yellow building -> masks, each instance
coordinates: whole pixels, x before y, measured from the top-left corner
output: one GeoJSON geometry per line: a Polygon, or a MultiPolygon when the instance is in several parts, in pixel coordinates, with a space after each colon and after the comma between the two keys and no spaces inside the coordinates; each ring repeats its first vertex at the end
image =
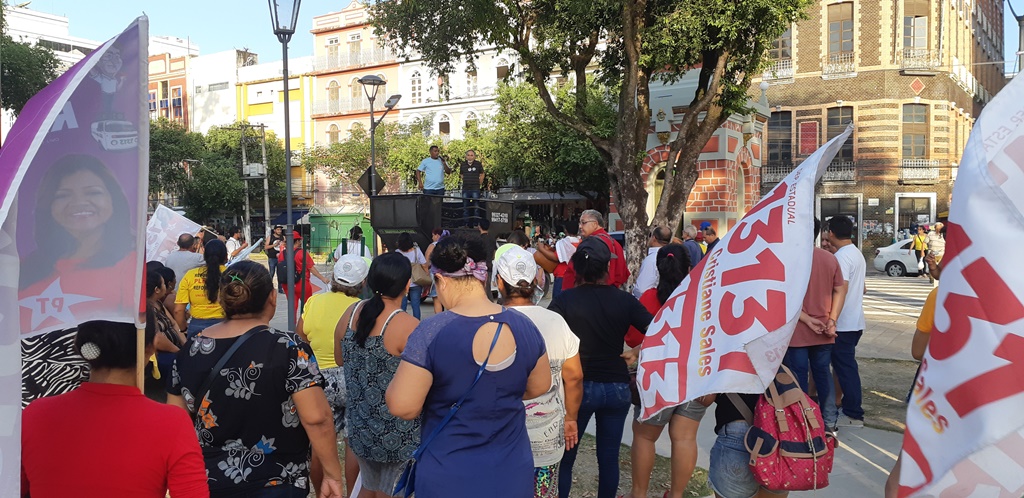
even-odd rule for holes
{"type": "MultiPolygon", "coordinates": [[[[313,144],[313,123],[310,112],[315,79],[311,72],[313,59],[309,57],[289,59],[289,117],[290,145],[293,152],[292,167],[292,193],[295,206],[312,206],[315,187],[315,178],[304,170],[295,153],[313,144]]],[[[239,68],[238,82],[236,86],[237,120],[257,124],[265,124],[270,131],[283,140],[285,128],[284,109],[284,94],[282,82],[282,66],[280,61],[239,68]]]]}
{"type": "MultiPolygon", "coordinates": [[[[314,77],[311,113],[313,124],[313,133],[308,143],[330,144],[344,139],[353,125],[360,122],[366,128],[369,123],[369,102],[358,79],[366,75],[377,75],[389,83],[379,88],[374,106],[375,110],[383,110],[383,104],[390,94],[398,93],[399,62],[396,55],[390,50],[383,47],[380,39],[374,35],[373,28],[369,23],[369,13],[365,5],[357,0],[353,0],[350,4],[339,12],[313,17],[314,53],[312,64],[312,73],[314,77]]],[[[393,111],[388,118],[397,119],[399,114],[393,111]]]]}

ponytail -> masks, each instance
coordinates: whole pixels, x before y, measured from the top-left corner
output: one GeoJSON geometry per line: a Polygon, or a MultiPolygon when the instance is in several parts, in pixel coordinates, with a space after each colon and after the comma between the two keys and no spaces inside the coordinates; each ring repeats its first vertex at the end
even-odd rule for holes
{"type": "Polygon", "coordinates": [[[688,253],[681,244],[669,244],[659,249],[656,259],[656,265],[659,275],[659,281],[656,289],[656,293],[659,304],[663,305],[687,275],[690,265],[688,253]]]}
{"type": "Polygon", "coordinates": [[[385,306],[382,297],[386,296],[392,299],[399,297],[404,293],[411,277],[411,266],[407,258],[400,253],[393,252],[380,255],[372,261],[365,282],[373,293],[372,297],[364,302],[360,309],[354,336],[356,343],[361,347],[365,347],[366,342],[385,306]]]}
{"type": "Polygon", "coordinates": [[[377,319],[384,310],[384,302],[379,294],[374,293],[372,297],[364,302],[365,303],[361,306],[354,337],[357,344],[361,347],[365,347],[365,343],[373,329],[377,319]]]}
{"type": "Polygon", "coordinates": [[[221,273],[219,268],[227,262],[227,249],[225,243],[218,239],[214,239],[206,243],[204,247],[204,258],[206,265],[205,287],[207,299],[212,303],[217,302],[221,273]]]}

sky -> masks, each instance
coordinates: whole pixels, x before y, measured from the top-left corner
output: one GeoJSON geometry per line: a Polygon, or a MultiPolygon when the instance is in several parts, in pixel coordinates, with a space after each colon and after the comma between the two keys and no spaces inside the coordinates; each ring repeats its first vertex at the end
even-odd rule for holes
{"type": "MultiPolygon", "coordinates": [[[[247,48],[258,54],[261,62],[280,61],[281,47],[271,30],[268,3],[261,0],[185,0],[156,2],[133,0],[32,0],[30,8],[43,12],[67,16],[70,20],[70,35],[102,42],[116,35],[144,11],[150,17],[150,35],[173,36],[190,40],[199,46],[201,55],[235,49],[247,48]]],[[[312,16],[341,11],[351,0],[307,0],[301,3],[298,26],[289,47],[290,56],[299,57],[313,54],[312,16]]],[[[1004,2],[1005,60],[1014,61],[1018,47],[1018,25],[1004,2]]],[[[1024,0],[1012,0],[1019,10],[1024,15],[1024,0]]],[[[1007,67],[1007,72],[1014,72],[1016,64],[1012,61],[1007,67]]],[[[19,0],[10,0],[10,4],[19,4],[19,0]]]]}
{"type": "MultiPolygon", "coordinates": [[[[144,13],[149,17],[151,36],[171,36],[189,40],[199,47],[200,55],[245,48],[258,54],[260,63],[281,60],[281,46],[271,27],[269,6],[267,0],[179,0],[175,1],[121,0],[32,0],[28,8],[42,12],[69,17],[69,35],[101,42],[116,36],[136,18],[144,13]]],[[[349,0],[306,0],[301,2],[296,32],[289,45],[289,57],[301,57],[313,54],[313,36],[310,32],[313,17],[341,10],[349,4],[349,0]]],[[[10,5],[17,5],[26,0],[7,0],[10,5]]]]}

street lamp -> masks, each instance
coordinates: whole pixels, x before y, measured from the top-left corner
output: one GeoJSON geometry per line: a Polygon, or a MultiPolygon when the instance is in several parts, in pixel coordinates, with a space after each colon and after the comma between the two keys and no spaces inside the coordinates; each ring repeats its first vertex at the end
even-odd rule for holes
{"type": "Polygon", "coordinates": [[[286,245],[285,249],[287,297],[287,320],[288,330],[294,330],[296,321],[295,312],[295,305],[294,248],[292,205],[291,153],[290,142],[290,107],[289,98],[288,43],[295,31],[301,0],[268,0],[273,30],[282,45],[283,82],[285,170],[286,176],[286,245]]]}
{"type": "MultiPolygon", "coordinates": [[[[379,119],[374,120],[374,103],[380,87],[385,86],[387,82],[381,78],[375,75],[368,75],[362,77],[357,80],[363,86],[364,92],[369,102],[370,118],[371,152],[370,179],[370,193],[371,197],[376,195],[375,146],[375,132],[376,128],[383,120],[387,113],[395,107],[402,96],[398,94],[390,96],[384,105],[386,110],[379,119]]],[[[373,253],[376,254],[376,235],[373,238],[373,253]]]]}

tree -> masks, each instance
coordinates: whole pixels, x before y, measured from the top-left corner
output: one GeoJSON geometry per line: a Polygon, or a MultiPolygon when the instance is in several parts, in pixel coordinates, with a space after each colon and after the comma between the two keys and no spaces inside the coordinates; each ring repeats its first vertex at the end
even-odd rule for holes
{"type": "MultiPolygon", "coordinates": [[[[203,161],[209,165],[235,169],[241,179],[242,157],[242,129],[245,128],[246,159],[247,163],[260,163],[262,159],[262,139],[258,129],[250,127],[247,122],[237,122],[232,125],[223,127],[212,127],[206,134],[206,154],[203,161]]],[[[283,143],[273,132],[266,130],[266,137],[268,181],[271,203],[282,203],[286,199],[285,180],[285,159],[283,143]]],[[[262,181],[249,181],[250,205],[262,205],[264,196],[262,181]]]]}
{"type": "Polygon", "coordinates": [[[227,167],[214,164],[202,164],[192,169],[192,179],[186,185],[183,195],[183,204],[188,218],[199,221],[206,220],[221,212],[239,213],[243,210],[244,202],[244,186],[240,177],[237,167],[227,167]]]}
{"type": "Polygon", "coordinates": [[[634,275],[644,254],[650,222],[678,229],[689,193],[698,176],[696,162],[704,145],[731,113],[745,109],[751,78],[763,67],[769,44],[800,16],[811,0],[503,0],[468,2],[443,2],[426,0],[376,2],[372,8],[372,20],[378,34],[403,55],[418,54],[439,74],[450,74],[459,60],[473,60],[480,43],[517,53],[525,78],[536,87],[547,112],[557,121],[587,137],[603,157],[618,210],[625,224],[629,262],[634,275]],[[641,173],[651,119],[650,88],[651,81],[676,82],[692,69],[700,72],[694,96],[686,107],[676,138],[671,141],[663,189],[652,221],[645,210],[648,196],[641,173]],[[614,133],[607,137],[586,110],[591,107],[586,75],[596,69],[598,80],[617,91],[614,133]],[[575,84],[573,109],[560,108],[546,83],[555,71],[571,77],[575,84]]]}
{"type": "Polygon", "coordinates": [[[205,141],[203,135],[188,131],[183,125],[163,118],[151,122],[149,144],[150,158],[149,181],[149,191],[153,193],[162,192],[181,196],[189,179],[186,170],[186,162],[197,161],[206,155],[205,141]]]}
{"type": "MultiPolygon", "coordinates": [[[[536,88],[528,82],[514,85],[500,85],[496,102],[499,110],[495,113],[493,167],[488,172],[493,181],[504,183],[508,180],[517,179],[527,184],[542,186],[544,190],[557,193],[574,192],[595,201],[606,202],[609,189],[608,175],[602,156],[587,137],[557,121],[547,112],[536,88]]],[[[606,138],[614,132],[615,110],[602,86],[592,83],[588,87],[590,108],[587,114],[597,125],[598,133],[606,138]]],[[[562,110],[572,109],[575,100],[568,87],[557,90],[557,104],[562,110]]]]}
{"type": "Polygon", "coordinates": [[[60,62],[50,49],[18,42],[8,36],[6,28],[6,13],[7,7],[6,2],[0,10],[0,41],[0,80],[2,84],[0,96],[0,107],[12,111],[16,117],[29,99],[45,87],[58,76],[61,66],[60,62]]]}

